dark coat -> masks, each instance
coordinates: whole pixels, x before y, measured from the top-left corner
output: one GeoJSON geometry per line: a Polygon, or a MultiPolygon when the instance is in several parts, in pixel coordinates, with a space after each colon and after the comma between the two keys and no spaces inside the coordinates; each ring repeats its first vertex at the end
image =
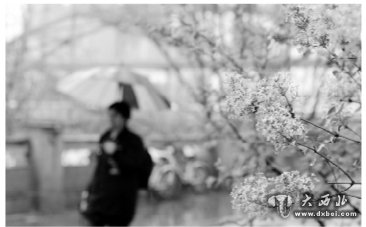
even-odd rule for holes
{"type": "Polygon", "coordinates": [[[88,188],[89,193],[87,217],[91,218],[110,217],[119,218],[127,224],[132,220],[135,211],[138,189],[147,188],[148,181],[152,168],[153,164],[150,156],[146,150],[140,137],[126,128],[119,133],[115,140],[110,139],[110,129],[102,135],[100,139],[100,151],[98,155],[96,169],[91,182],[88,188]],[[101,145],[108,140],[113,140],[117,145],[117,151],[111,155],[106,154],[101,145]],[[118,168],[118,174],[111,174],[111,160],[115,163],[118,168]]]}

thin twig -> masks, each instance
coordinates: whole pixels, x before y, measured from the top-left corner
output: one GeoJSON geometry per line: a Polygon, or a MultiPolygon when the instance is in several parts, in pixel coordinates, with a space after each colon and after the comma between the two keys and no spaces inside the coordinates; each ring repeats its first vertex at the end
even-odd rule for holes
{"type": "Polygon", "coordinates": [[[345,176],[350,179],[351,183],[350,184],[351,186],[354,185],[355,181],[354,180],[344,169],[334,162],[324,155],[320,153],[315,149],[306,145],[301,143],[297,143],[297,145],[301,146],[313,151],[316,154],[320,156],[328,162],[335,166],[337,168],[344,173],[345,176]]]}
{"type": "Polygon", "coordinates": [[[328,184],[361,184],[361,182],[352,182],[354,183],[350,182],[325,182],[328,184]]]}
{"type": "MultiPolygon", "coordinates": [[[[359,208],[354,205],[349,201],[348,202],[348,203],[354,210],[356,212],[360,214],[362,213],[360,211],[359,208]]],[[[331,185],[333,190],[335,190],[339,194],[343,193],[341,192],[336,188],[335,189],[334,185],[331,185]]],[[[355,196],[347,194],[344,195],[348,196],[355,197],[355,196]]],[[[356,197],[359,199],[361,199],[361,197],[356,197]]]]}
{"type": "Polygon", "coordinates": [[[344,127],[353,133],[361,139],[361,135],[359,134],[354,130],[347,125],[344,126],[344,127]]]}
{"type": "Polygon", "coordinates": [[[360,144],[361,144],[361,141],[355,140],[346,136],[342,135],[338,133],[333,132],[327,129],[315,124],[315,123],[312,122],[302,118],[299,119],[307,123],[312,125],[313,126],[322,130],[336,137],[343,138],[350,141],[360,144]]]}

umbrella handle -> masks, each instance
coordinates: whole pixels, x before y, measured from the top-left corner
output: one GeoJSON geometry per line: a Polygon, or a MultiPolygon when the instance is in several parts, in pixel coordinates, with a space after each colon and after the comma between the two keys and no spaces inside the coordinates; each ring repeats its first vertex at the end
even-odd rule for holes
{"type": "Polygon", "coordinates": [[[132,107],[130,108],[134,108],[138,109],[138,103],[137,98],[134,92],[133,87],[129,84],[121,82],[119,82],[119,86],[121,93],[121,101],[126,101],[132,107]]]}
{"type": "Polygon", "coordinates": [[[123,87],[123,83],[122,82],[118,82],[118,85],[121,99],[119,100],[122,101],[123,101],[124,92],[123,89],[124,91],[123,87]]]}

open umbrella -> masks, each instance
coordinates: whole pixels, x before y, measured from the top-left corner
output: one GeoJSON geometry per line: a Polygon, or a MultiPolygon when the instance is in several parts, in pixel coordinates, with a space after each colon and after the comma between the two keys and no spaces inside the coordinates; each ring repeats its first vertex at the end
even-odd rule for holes
{"type": "Polygon", "coordinates": [[[156,111],[170,109],[170,103],[145,77],[131,71],[118,67],[100,67],[76,72],[61,80],[58,84],[57,89],[61,92],[80,102],[89,108],[94,109],[104,109],[114,102],[123,100],[129,103],[134,108],[144,111],[156,111]]]}

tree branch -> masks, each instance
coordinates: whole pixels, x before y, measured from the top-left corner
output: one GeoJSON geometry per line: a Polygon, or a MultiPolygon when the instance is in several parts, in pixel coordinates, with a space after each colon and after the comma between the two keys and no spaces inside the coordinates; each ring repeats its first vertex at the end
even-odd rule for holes
{"type": "Polygon", "coordinates": [[[339,134],[340,133],[333,132],[314,123],[302,118],[300,118],[300,120],[312,125],[313,126],[322,130],[336,137],[344,138],[345,139],[356,143],[361,144],[361,141],[355,140],[346,136],[339,134]]]}
{"type": "Polygon", "coordinates": [[[352,177],[341,167],[337,164],[324,155],[320,153],[315,149],[306,145],[301,143],[297,143],[297,145],[304,147],[312,151],[316,154],[323,158],[325,160],[330,163],[337,168],[342,172],[343,172],[346,177],[351,181],[350,184],[352,186],[356,183],[352,177]]]}

